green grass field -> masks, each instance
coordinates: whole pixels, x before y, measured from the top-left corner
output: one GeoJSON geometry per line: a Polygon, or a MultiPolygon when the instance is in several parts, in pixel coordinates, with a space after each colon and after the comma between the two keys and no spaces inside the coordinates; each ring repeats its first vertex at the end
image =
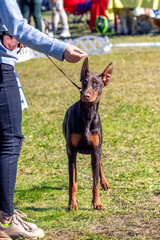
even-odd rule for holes
{"type": "MultiPolygon", "coordinates": [[[[90,156],[78,155],[77,163],[78,169],[78,190],[77,195],[79,210],[69,212],[67,208],[68,202],[68,165],[62,128],[63,118],[68,107],[79,99],[79,93],[75,87],[52,65],[47,58],[32,60],[17,64],[16,69],[29,105],[29,109],[23,113],[23,133],[25,137],[19,161],[15,198],[15,208],[20,209],[35,219],[38,226],[44,229],[46,235],[44,239],[49,240],[71,239],[76,240],[140,239],[147,240],[160,239],[160,119],[160,79],[159,48],[113,48],[111,54],[89,56],[90,72],[101,73],[110,61],[114,61],[114,69],[110,84],[103,91],[99,108],[103,129],[103,165],[105,173],[111,187],[110,191],[101,190],[101,200],[104,206],[104,211],[95,211],[92,207],[92,177],[90,156]]],[[[80,85],[79,79],[82,63],[72,64],[55,61],[66,73],[73,80],[80,85]]],[[[116,36],[111,39],[113,43],[125,42],[160,41],[160,35],[147,35],[149,36],[121,37],[116,36]]]]}

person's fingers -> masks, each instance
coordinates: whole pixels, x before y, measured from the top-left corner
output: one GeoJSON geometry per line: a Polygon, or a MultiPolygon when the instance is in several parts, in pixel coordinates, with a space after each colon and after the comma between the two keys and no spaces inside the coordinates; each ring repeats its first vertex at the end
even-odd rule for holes
{"type": "Polygon", "coordinates": [[[75,46],[73,46],[73,50],[76,52],[80,53],[81,54],[86,54],[87,56],[87,53],[86,53],[79,48],[75,46]]]}
{"type": "Polygon", "coordinates": [[[80,60],[88,55],[85,53],[75,53],[74,56],[78,58],[80,60]]]}
{"type": "Polygon", "coordinates": [[[87,56],[87,53],[83,51],[77,47],[74,46],[73,50],[74,50],[76,56],[80,58],[81,59],[87,56]]]}

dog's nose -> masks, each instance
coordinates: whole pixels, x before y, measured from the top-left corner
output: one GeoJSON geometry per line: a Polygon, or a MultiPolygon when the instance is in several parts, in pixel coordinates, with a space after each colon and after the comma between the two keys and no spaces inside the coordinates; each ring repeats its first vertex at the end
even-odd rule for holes
{"type": "Polygon", "coordinates": [[[89,93],[91,92],[85,92],[83,96],[84,99],[89,99],[91,94],[89,93]]]}

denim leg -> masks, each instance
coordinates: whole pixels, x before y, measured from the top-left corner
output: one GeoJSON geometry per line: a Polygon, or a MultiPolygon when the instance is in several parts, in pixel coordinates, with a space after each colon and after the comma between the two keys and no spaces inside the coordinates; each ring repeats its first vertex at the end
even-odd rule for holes
{"type": "Polygon", "coordinates": [[[15,78],[13,66],[5,64],[0,64],[0,210],[11,215],[14,213],[14,203],[13,203],[17,169],[17,163],[21,148],[23,136],[22,137],[21,128],[22,114],[21,107],[19,91],[16,78],[15,78]]]}

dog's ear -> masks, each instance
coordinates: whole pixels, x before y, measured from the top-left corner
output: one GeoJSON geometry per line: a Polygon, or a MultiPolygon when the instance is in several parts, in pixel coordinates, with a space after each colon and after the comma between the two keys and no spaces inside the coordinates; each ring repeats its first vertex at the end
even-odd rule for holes
{"type": "Polygon", "coordinates": [[[84,60],[81,71],[81,77],[80,75],[81,78],[79,79],[83,79],[87,74],[88,72],[89,74],[89,68],[88,61],[88,57],[84,60]]]}
{"type": "Polygon", "coordinates": [[[104,83],[105,87],[109,82],[112,74],[113,68],[113,62],[111,62],[106,68],[103,72],[102,75],[102,79],[104,83]]]}

